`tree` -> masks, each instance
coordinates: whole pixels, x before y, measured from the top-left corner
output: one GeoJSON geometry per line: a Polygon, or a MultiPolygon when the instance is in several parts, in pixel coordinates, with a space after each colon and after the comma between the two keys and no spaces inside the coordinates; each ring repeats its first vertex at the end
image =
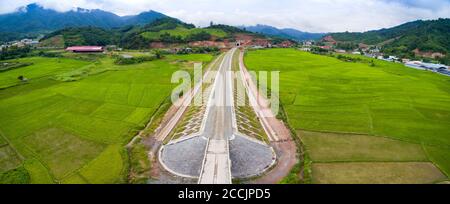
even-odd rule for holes
{"type": "Polygon", "coordinates": [[[22,58],[28,56],[28,55],[31,51],[30,47],[26,46],[27,47],[22,47],[13,46],[5,48],[0,52],[0,60],[5,60],[18,58],[22,58]]]}
{"type": "Polygon", "coordinates": [[[161,59],[162,58],[162,54],[161,50],[158,50],[158,49],[154,51],[154,53],[157,59],[161,59]]]}
{"type": "Polygon", "coordinates": [[[192,34],[187,37],[186,40],[189,42],[195,41],[199,41],[210,40],[211,36],[212,38],[211,34],[208,33],[204,31],[200,31],[202,32],[192,34]]]}

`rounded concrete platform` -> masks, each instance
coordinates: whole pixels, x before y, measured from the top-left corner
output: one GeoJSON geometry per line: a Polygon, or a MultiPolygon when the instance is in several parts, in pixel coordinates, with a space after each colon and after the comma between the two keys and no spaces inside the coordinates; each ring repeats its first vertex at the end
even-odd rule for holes
{"type": "Polygon", "coordinates": [[[167,170],[177,175],[181,176],[198,177],[200,173],[207,143],[206,139],[200,136],[196,136],[176,143],[172,143],[164,146],[160,152],[160,161],[167,170]]]}
{"type": "Polygon", "coordinates": [[[236,135],[234,139],[230,141],[229,145],[230,149],[231,169],[232,176],[235,178],[248,178],[260,175],[272,166],[275,162],[276,157],[271,147],[268,146],[259,142],[252,141],[252,140],[242,136],[236,135]]]}
{"type": "MultiPolygon", "coordinates": [[[[229,141],[231,168],[231,173],[233,178],[248,178],[260,175],[263,173],[274,164],[276,157],[271,147],[243,136],[236,135],[233,139],[229,141]]],[[[166,145],[161,149],[160,156],[160,161],[166,170],[178,176],[197,178],[201,172],[202,164],[205,154],[205,149],[208,141],[202,136],[197,136],[182,141],[166,145]]]]}

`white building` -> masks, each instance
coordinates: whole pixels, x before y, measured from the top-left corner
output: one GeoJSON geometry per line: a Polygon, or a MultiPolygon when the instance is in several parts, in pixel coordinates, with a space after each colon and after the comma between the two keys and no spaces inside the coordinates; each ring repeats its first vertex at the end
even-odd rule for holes
{"type": "Polygon", "coordinates": [[[299,50],[307,52],[311,51],[311,48],[307,47],[302,47],[304,48],[299,48],[299,50]]]}

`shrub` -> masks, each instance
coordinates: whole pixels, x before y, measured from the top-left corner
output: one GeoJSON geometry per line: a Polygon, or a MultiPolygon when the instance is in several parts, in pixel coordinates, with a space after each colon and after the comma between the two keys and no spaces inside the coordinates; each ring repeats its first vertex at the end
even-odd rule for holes
{"type": "Polygon", "coordinates": [[[137,57],[127,58],[120,56],[116,56],[115,64],[121,65],[125,65],[136,64],[145,62],[149,61],[153,61],[157,59],[157,56],[141,56],[137,57]]]}
{"type": "Polygon", "coordinates": [[[29,173],[28,172],[25,168],[21,166],[21,167],[2,173],[0,173],[0,184],[25,184],[29,183],[30,179],[29,173]]]}

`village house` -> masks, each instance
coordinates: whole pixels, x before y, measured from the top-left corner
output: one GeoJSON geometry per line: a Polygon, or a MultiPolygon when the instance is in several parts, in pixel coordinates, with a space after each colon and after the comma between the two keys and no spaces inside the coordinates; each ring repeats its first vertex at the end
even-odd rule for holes
{"type": "Polygon", "coordinates": [[[337,53],[341,53],[342,54],[346,53],[346,50],[340,49],[336,49],[335,52],[337,53]]]}
{"type": "Polygon", "coordinates": [[[284,41],[279,44],[278,43],[278,47],[287,48],[291,47],[295,44],[294,43],[288,40],[286,40],[284,41]]]}
{"type": "Polygon", "coordinates": [[[332,50],[332,47],[328,45],[324,45],[326,46],[319,46],[319,48],[326,50],[332,50]]]}
{"type": "Polygon", "coordinates": [[[271,42],[265,39],[261,39],[257,38],[259,39],[254,39],[252,42],[252,46],[257,46],[266,47],[264,48],[272,47],[272,44],[270,43],[271,42]]]}
{"type": "Polygon", "coordinates": [[[313,45],[314,44],[313,41],[305,41],[304,43],[303,41],[303,46],[309,47],[313,45]]]}
{"type": "Polygon", "coordinates": [[[299,50],[307,52],[310,52],[311,50],[311,48],[309,47],[301,47],[303,48],[299,48],[299,50]]]}

